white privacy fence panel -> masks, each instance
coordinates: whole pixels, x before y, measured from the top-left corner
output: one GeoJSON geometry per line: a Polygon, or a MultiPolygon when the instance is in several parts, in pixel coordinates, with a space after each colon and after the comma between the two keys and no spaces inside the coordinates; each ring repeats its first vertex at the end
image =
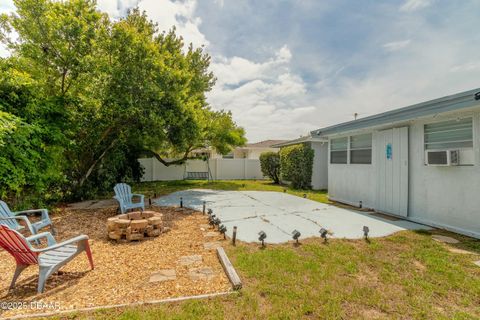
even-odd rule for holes
{"type": "Polygon", "coordinates": [[[208,166],[210,169],[211,177],[215,180],[227,180],[264,179],[263,175],[260,168],[260,160],[256,159],[211,159],[207,161],[199,160],[188,160],[185,164],[179,165],[172,165],[167,167],[154,158],[142,158],[138,160],[144,169],[144,174],[141,181],[163,181],[180,180],[184,179],[186,172],[208,172],[208,166]]]}

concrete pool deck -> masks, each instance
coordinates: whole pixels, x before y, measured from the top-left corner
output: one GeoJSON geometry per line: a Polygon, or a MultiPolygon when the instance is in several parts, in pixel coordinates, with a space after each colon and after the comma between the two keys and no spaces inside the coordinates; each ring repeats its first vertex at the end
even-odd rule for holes
{"type": "Polygon", "coordinates": [[[194,189],[176,192],[157,199],[153,202],[159,206],[178,206],[182,197],[184,206],[201,211],[204,200],[208,206],[227,228],[227,236],[231,237],[234,225],[238,227],[237,239],[246,242],[258,242],[258,233],[263,230],[267,235],[266,243],[283,243],[293,239],[291,233],[295,229],[302,233],[300,238],[319,237],[319,231],[322,227],[334,233],[330,237],[337,238],[358,239],[363,237],[363,226],[368,226],[370,230],[370,237],[383,237],[404,230],[411,230],[430,229],[429,227],[404,220],[384,217],[371,213],[342,208],[302,198],[285,193],[262,191],[230,191],[194,189]]]}

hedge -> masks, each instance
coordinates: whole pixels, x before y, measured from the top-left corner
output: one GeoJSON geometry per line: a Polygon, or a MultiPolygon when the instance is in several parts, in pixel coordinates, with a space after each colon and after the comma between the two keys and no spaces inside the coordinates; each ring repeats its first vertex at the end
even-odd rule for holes
{"type": "Polygon", "coordinates": [[[280,157],[278,153],[274,152],[263,152],[265,153],[261,153],[260,158],[259,156],[261,169],[263,175],[268,177],[274,181],[274,183],[279,184],[280,180],[280,157]]]}
{"type": "Polygon", "coordinates": [[[307,145],[303,144],[299,144],[282,148],[279,153],[280,155],[280,167],[281,179],[285,181],[291,181],[292,187],[297,188],[306,189],[311,187],[311,181],[314,153],[314,151],[307,145]]]}

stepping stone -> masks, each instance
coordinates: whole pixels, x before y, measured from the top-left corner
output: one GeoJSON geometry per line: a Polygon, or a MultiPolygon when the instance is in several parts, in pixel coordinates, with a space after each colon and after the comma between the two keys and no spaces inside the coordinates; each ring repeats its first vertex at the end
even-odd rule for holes
{"type": "Polygon", "coordinates": [[[193,255],[189,256],[182,256],[178,261],[179,264],[184,265],[190,265],[198,262],[202,262],[203,259],[201,255],[193,255]]]}
{"type": "Polygon", "coordinates": [[[454,238],[446,236],[438,235],[434,235],[433,234],[432,239],[436,241],[445,243],[456,244],[460,242],[460,241],[454,238]]]}
{"type": "Polygon", "coordinates": [[[461,249],[450,247],[449,246],[448,250],[453,253],[464,254],[476,254],[473,252],[461,249]]]}
{"type": "Polygon", "coordinates": [[[214,278],[215,277],[215,273],[213,271],[210,267],[205,267],[201,268],[191,269],[188,274],[191,280],[197,281],[200,280],[210,280],[214,278]]]}
{"type": "Polygon", "coordinates": [[[480,260],[476,261],[472,262],[476,265],[480,267],[480,260]]]}
{"type": "Polygon", "coordinates": [[[176,273],[174,269],[164,269],[166,270],[161,270],[150,275],[149,283],[161,282],[173,280],[176,280],[176,273]]]}
{"type": "Polygon", "coordinates": [[[204,237],[214,237],[218,236],[218,233],[217,232],[209,231],[211,232],[207,232],[205,235],[204,233],[204,237]]]}
{"type": "Polygon", "coordinates": [[[221,243],[219,242],[206,242],[208,243],[204,243],[204,248],[208,250],[213,250],[221,246],[221,243]]]}

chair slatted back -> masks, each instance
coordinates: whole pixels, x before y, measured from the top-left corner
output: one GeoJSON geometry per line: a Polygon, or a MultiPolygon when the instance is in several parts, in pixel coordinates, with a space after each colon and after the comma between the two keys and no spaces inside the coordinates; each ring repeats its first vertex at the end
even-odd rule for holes
{"type": "MultiPolygon", "coordinates": [[[[12,217],[14,216],[8,206],[4,201],[0,201],[0,218],[7,218],[12,217]]],[[[16,230],[20,229],[20,226],[17,220],[13,219],[10,219],[6,220],[0,220],[0,225],[5,225],[14,230],[16,230]]]]}
{"type": "Polygon", "coordinates": [[[18,264],[25,265],[29,265],[38,264],[38,254],[32,251],[29,245],[24,237],[19,233],[11,229],[4,225],[0,225],[0,246],[12,255],[15,259],[18,264]]]}
{"type": "Polygon", "coordinates": [[[131,188],[128,184],[122,183],[118,183],[114,188],[114,189],[116,196],[120,198],[123,202],[125,204],[131,204],[132,199],[132,195],[131,188]]]}

